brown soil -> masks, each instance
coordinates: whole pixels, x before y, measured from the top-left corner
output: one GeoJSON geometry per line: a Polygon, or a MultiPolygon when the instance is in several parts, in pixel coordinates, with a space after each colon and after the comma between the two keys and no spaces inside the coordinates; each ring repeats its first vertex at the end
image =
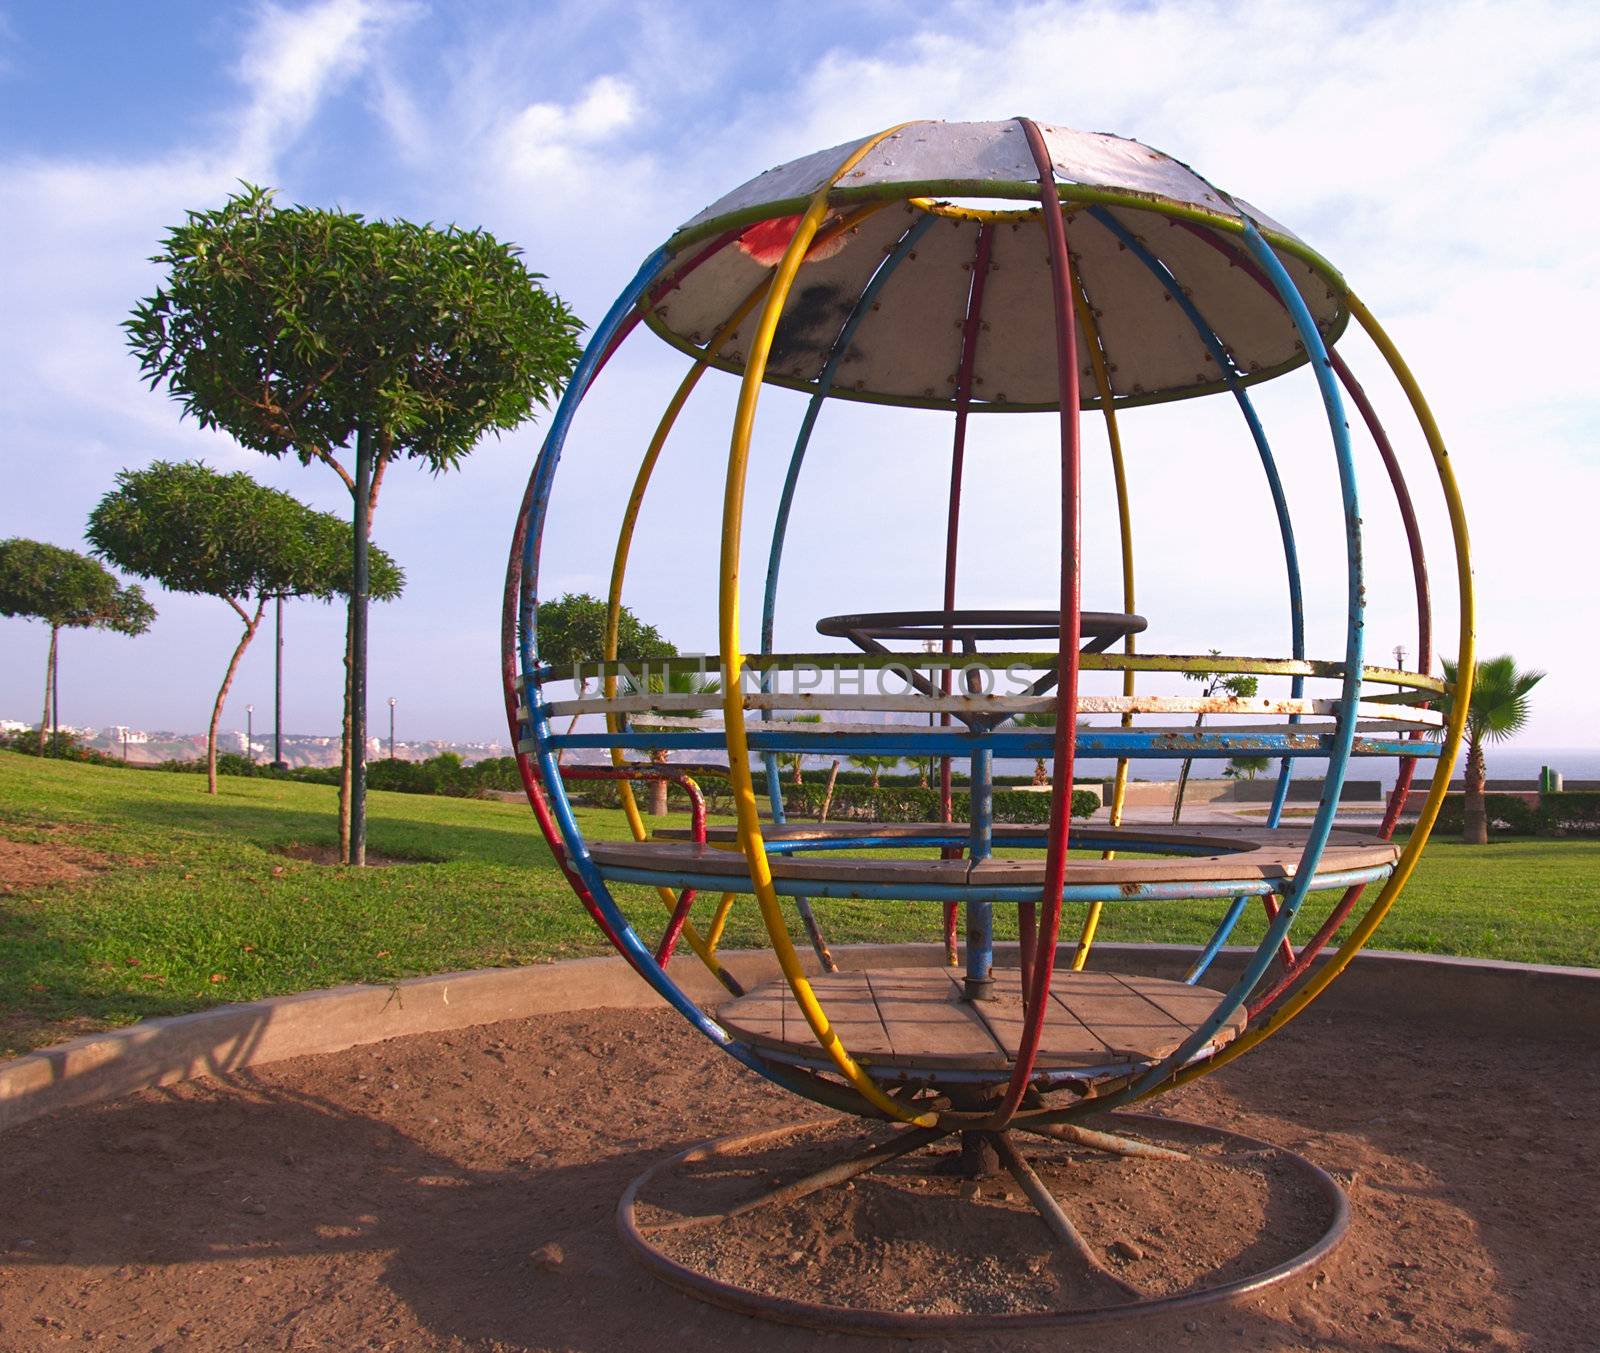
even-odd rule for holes
{"type": "MultiPolygon", "coordinates": [[[[662,1286],[629,1261],[614,1231],[615,1202],[630,1179],[663,1156],[707,1136],[782,1123],[798,1115],[794,1101],[756,1081],[666,1013],[596,1011],[417,1037],[146,1093],[27,1125],[0,1140],[0,1350],[31,1350],[88,1343],[140,1349],[632,1350],[642,1348],[881,1349],[883,1342],[816,1335],[727,1314],[662,1286]]],[[[1396,1029],[1371,1018],[1310,1015],[1248,1059],[1161,1101],[1164,1110],[1280,1143],[1353,1180],[1351,1235],[1319,1271],[1233,1305],[1089,1332],[926,1341],[918,1349],[1277,1350],[1596,1349],[1600,1324],[1592,1299],[1600,1278],[1600,1062],[1587,1044],[1464,1039],[1447,1024],[1396,1029]]],[[[1053,1269],[1027,1218],[993,1191],[957,1210],[938,1184],[919,1191],[893,1172],[763,1221],[769,1248],[740,1262],[750,1272],[848,1275],[892,1306],[930,1290],[929,1275],[971,1264],[974,1241],[989,1272],[1048,1287],[1053,1269]]],[[[1141,1253],[1115,1262],[1140,1282],[1205,1265],[1216,1208],[1258,1226],[1251,1243],[1286,1243],[1306,1215],[1288,1200],[1277,1236],[1261,1178],[1241,1173],[1242,1202],[1199,1184],[1204,1206],[1179,1206],[1165,1168],[1101,1160],[1056,1174],[1053,1182],[1100,1244],[1121,1238],[1141,1253]]]]}
{"type": "Polygon", "coordinates": [[[917,1314],[1008,1314],[1113,1305],[1128,1299],[1116,1284],[1126,1282],[1151,1299],[1236,1280],[1297,1257],[1319,1240],[1333,1220],[1332,1208],[1307,1171],[1294,1169],[1286,1153],[1233,1143],[1174,1124],[1157,1135],[1130,1120],[1129,1135],[1184,1150],[1188,1162],[1119,1158],[1014,1133],[1013,1142],[1066,1208],[1106,1271],[1097,1275],[1055,1243],[1016,1183],[1002,1172],[977,1180],[961,1178],[961,1150],[949,1142],[793,1204],[766,1207],[719,1224],[694,1222],[764,1193],[771,1185],[832,1164],[884,1137],[883,1130],[851,1121],[662,1172],[642,1194],[638,1222],[659,1249],[697,1273],[790,1300],[872,1309],[892,1290],[894,1309],[917,1314]]]}
{"type": "Polygon", "coordinates": [[[113,867],[118,862],[104,854],[69,844],[59,838],[72,829],[65,826],[34,828],[35,834],[44,834],[48,839],[41,841],[0,837],[0,896],[75,883],[113,867]]]}

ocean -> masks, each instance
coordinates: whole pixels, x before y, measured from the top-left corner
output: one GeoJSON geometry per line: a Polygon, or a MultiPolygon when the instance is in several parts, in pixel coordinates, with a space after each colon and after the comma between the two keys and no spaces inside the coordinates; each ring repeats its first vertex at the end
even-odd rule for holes
{"type": "MultiPolygon", "coordinates": [[[[1600,748],[1543,748],[1488,745],[1485,755],[1487,772],[1490,779],[1537,780],[1542,767],[1549,766],[1569,780],[1600,780],[1600,748]]],[[[1349,778],[1381,781],[1387,786],[1392,784],[1397,770],[1395,758],[1354,759],[1349,778]]],[[[1155,781],[1177,779],[1181,760],[1135,760],[1130,772],[1135,778],[1155,781]]],[[[1083,759],[1075,766],[1075,778],[1088,780],[1113,777],[1115,760],[1083,759]]],[[[1196,760],[1190,774],[1196,778],[1220,778],[1227,763],[1222,760],[1196,760]]],[[[1033,762],[1009,759],[995,762],[997,775],[1017,775],[1031,772],[1033,762]]],[[[1322,775],[1324,762],[1306,757],[1297,761],[1296,770],[1300,778],[1322,775]]],[[[1454,774],[1459,779],[1464,765],[1465,753],[1463,749],[1454,774]]],[[[1426,763],[1418,768],[1420,776],[1427,777],[1426,763]]],[[[1269,773],[1276,774],[1275,764],[1269,773]]]]}

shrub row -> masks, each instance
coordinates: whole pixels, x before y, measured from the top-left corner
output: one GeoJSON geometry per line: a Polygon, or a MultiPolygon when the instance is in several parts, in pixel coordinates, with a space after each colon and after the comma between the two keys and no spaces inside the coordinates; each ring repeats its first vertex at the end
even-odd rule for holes
{"type": "MultiPolygon", "coordinates": [[[[367,785],[373,790],[470,798],[485,791],[519,791],[521,783],[513,757],[492,758],[465,765],[458,754],[446,752],[421,761],[385,758],[367,763],[367,785]]],[[[885,781],[874,791],[866,773],[839,774],[828,812],[831,819],[886,822],[932,822],[940,820],[939,790],[903,781],[885,781]]],[[[340,773],[338,766],[279,769],[234,753],[220,753],[217,759],[218,775],[337,785],[340,773]]],[[[1000,787],[994,793],[994,819],[1004,823],[1044,823],[1048,818],[1050,795],[1000,787]]],[[[827,788],[814,778],[799,785],[784,783],[785,814],[798,819],[816,819],[827,788]]],[[[575,802],[613,808],[621,802],[618,785],[610,781],[575,781],[568,788],[575,802]]],[[[73,734],[62,733],[46,755],[123,767],[122,760],[85,748],[73,734]]],[[[725,779],[701,774],[696,780],[711,812],[732,812],[731,796],[725,779]]],[[[152,769],[181,774],[205,774],[204,758],[164,760],[152,769]]],[[[1089,818],[1100,804],[1097,794],[1076,789],[1072,796],[1071,816],[1089,818]]],[[[0,734],[0,745],[25,753],[36,753],[36,734],[0,734]]],[[[967,819],[969,794],[959,787],[952,794],[953,815],[959,820],[967,819]]],[[[688,807],[680,788],[669,786],[669,805],[675,809],[688,807]]],[[[766,803],[765,776],[759,772],[753,776],[759,801],[766,803]]],[[[1029,783],[1026,777],[1012,777],[1010,784],[1029,783]]]]}
{"type": "MultiPolygon", "coordinates": [[[[1490,833],[1511,836],[1583,837],[1600,835],[1600,791],[1569,791],[1543,795],[1536,805],[1517,795],[1491,793],[1484,796],[1490,833]]],[[[1452,794],[1445,801],[1434,829],[1436,833],[1446,836],[1461,835],[1464,823],[1464,795],[1452,794]]]]}
{"type": "Polygon", "coordinates": [[[46,757],[103,765],[122,765],[121,757],[113,757],[84,746],[76,734],[62,730],[53,736],[47,735],[42,754],[38,742],[38,733],[36,729],[0,732],[0,748],[26,755],[42,755],[46,757]]]}
{"type": "MultiPolygon", "coordinates": [[[[876,792],[868,786],[836,786],[828,811],[831,819],[888,822],[936,822],[941,818],[940,792],[913,786],[881,786],[876,792]]],[[[1005,823],[1045,823],[1048,819],[1050,803],[1049,794],[1017,790],[997,789],[994,794],[994,821],[1005,823]]],[[[795,819],[815,819],[820,812],[826,786],[811,784],[784,787],[785,814],[795,819]]],[[[1077,789],[1072,794],[1071,814],[1075,817],[1090,817],[1099,805],[1098,795],[1077,789]]],[[[968,820],[969,796],[964,790],[952,793],[952,813],[957,820],[968,820]]]]}

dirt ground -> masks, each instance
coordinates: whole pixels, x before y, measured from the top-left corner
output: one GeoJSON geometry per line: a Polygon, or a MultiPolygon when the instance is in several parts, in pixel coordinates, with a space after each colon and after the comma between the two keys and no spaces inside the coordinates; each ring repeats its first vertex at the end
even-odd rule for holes
{"type": "Polygon", "coordinates": [[[0,896],[57,885],[74,883],[114,866],[117,862],[104,854],[71,845],[62,839],[72,829],[62,826],[42,829],[49,835],[46,841],[17,840],[0,835],[0,896]]]}
{"type": "MultiPolygon", "coordinates": [[[[592,1011],[411,1038],[151,1092],[25,1125],[0,1140],[0,1350],[87,1346],[156,1350],[379,1350],[884,1349],[885,1341],[823,1336],[727,1314],[664,1287],[632,1263],[613,1229],[616,1201],[631,1178],[662,1157],[704,1137],[788,1121],[797,1110],[666,1013],[592,1011]]],[[[925,1350],[1406,1350],[1592,1350],[1600,1347],[1600,1059],[1583,1029],[1568,1044],[1462,1037],[1448,1023],[1399,1029],[1364,1016],[1312,1013],[1250,1057],[1162,1101],[1162,1109],[1295,1148],[1353,1183],[1351,1235],[1323,1267],[1257,1297],[1180,1316],[1082,1331],[919,1341],[925,1350]]],[[[915,1199],[894,1175],[825,1198],[822,1213],[768,1219],[771,1271],[838,1283],[841,1264],[908,1306],[927,1299],[931,1273],[984,1263],[1001,1295],[1008,1272],[1022,1285],[1051,1281],[1047,1248],[1019,1209],[1008,1232],[994,1230],[1015,1200],[979,1196],[972,1225],[950,1224],[950,1198],[915,1199]]],[[[1203,1238],[1225,1205],[1257,1214],[1264,1240],[1271,1209],[1259,1199],[1227,1204],[1206,1187],[1186,1210],[1155,1168],[1107,1162],[1058,1182],[1098,1244],[1122,1239],[1130,1277],[1204,1262],[1203,1238]]]]}

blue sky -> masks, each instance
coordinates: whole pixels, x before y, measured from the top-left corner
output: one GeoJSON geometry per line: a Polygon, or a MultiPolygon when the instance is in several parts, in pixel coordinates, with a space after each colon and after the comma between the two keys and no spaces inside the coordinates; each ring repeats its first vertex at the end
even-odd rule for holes
{"type": "MultiPolygon", "coordinates": [[[[121,467],[197,455],[343,513],[349,503],[328,471],[272,462],[178,420],[175,405],[141,385],[116,325],[158,279],[145,259],[186,208],[217,204],[240,178],[276,186],[291,200],[484,228],[525,248],[530,264],[591,324],[650,249],[704,204],[771,164],[909,118],[1033,117],[1144,139],[1261,206],[1329,256],[1391,329],[1428,392],[1452,448],[1474,532],[1483,647],[1550,670],[1526,744],[1600,746],[1588,676],[1600,658],[1592,559],[1600,467],[1590,325],[1597,301],[1600,22],[1592,5],[814,4],[802,6],[322,2],[304,4],[0,5],[0,289],[8,319],[0,335],[1,531],[80,547],[84,517],[121,467]]],[[[513,512],[541,433],[537,424],[481,446],[457,475],[394,474],[380,507],[375,534],[409,569],[408,596],[376,613],[371,691],[400,699],[402,736],[491,739],[501,734],[495,666],[497,594],[513,512]]],[[[1168,650],[1282,651],[1282,580],[1272,571],[1270,510],[1238,418],[1218,400],[1131,413],[1125,421],[1146,611],[1168,650]]],[[[811,621],[831,611],[934,603],[949,425],[932,415],[830,410],[787,555],[781,644],[812,648],[811,621]]],[[[199,729],[235,634],[221,601],[160,595],[158,627],[142,640],[71,634],[64,642],[62,717],[71,723],[199,729]]],[[[554,586],[602,591],[622,489],[684,359],[642,333],[586,404],[553,506],[546,565],[554,586]]],[[[631,579],[630,602],[684,647],[710,647],[716,619],[712,543],[732,381],[711,377],[672,440],[631,579]]],[[[1053,427],[1008,416],[975,427],[962,601],[1033,605],[1049,598],[1050,520],[1018,489],[1049,472],[1053,427]]],[[[1304,537],[1313,654],[1339,652],[1341,572],[1331,463],[1308,384],[1289,376],[1261,392],[1304,537]]],[[[292,731],[331,731],[338,715],[341,617],[323,607],[291,607],[287,722],[292,731]]],[[[1412,644],[1406,570],[1370,456],[1374,649],[1412,644]]],[[[0,717],[37,718],[45,636],[36,625],[0,620],[0,717]]],[[[1106,474],[1089,441],[1087,604],[1109,604],[1116,587],[1106,474]]],[[[799,400],[777,392],[764,401],[751,488],[753,516],[774,496],[799,400]]],[[[1432,540],[1441,647],[1454,643],[1453,596],[1436,493],[1409,428],[1401,439],[1432,540]]],[[[270,650],[248,656],[223,726],[270,701],[270,650]]],[[[1405,420],[1371,353],[1352,341],[1348,353],[1397,429],[1405,420]]]]}

